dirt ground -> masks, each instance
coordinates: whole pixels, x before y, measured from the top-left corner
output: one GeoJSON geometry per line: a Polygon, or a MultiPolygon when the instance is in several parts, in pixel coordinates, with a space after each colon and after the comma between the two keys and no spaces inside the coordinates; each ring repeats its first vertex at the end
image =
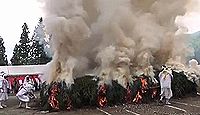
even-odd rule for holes
{"type": "Polygon", "coordinates": [[[200,115],[200,96],[186,97],[188,98],[178,99],[172,99],[171,102],[173,104],[169,105],[161,105],[156,102],[153,102],[149,104],[132,104],[119,106],[109,107],[98,109],[100,108],[88,109],[81,109],[70,111],[52,112],[50,113],[46,111],[41,111],[37,110],[34,106],[36,102],[29,103],[31,104],[29,105],[33,107],[32,108],[28,110],[29,109],[21,108],[17,108],[18,102],[17,98],[14,96],[9,96],[9,100],[7,102],[8,107],[3,109],[0,109],[0,115],[59,115],[57,114],[62,115],[176,115],[200,115]]]}

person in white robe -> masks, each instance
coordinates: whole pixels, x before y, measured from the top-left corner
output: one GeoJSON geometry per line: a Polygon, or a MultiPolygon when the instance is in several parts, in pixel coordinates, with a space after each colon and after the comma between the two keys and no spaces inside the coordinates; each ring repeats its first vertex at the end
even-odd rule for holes
{"type": "Polygon", "coordinates": [[[25,108],[29,109],[30,107],[28,105],[32,98],[36,98],[33,92],[34,90],[34,86],[31,81],[29,76],[26,76],[24,80],[24,82],[19,89],[18,94],[17,92],[16,96],[19,100],[20,101],[19,106],[20,107],[22,107],[22,104],[25,103],[25,108]]]}
{"type": "Polygon", "coordinates": [[[5,108],[3,107],[7,107],[7,105],[5,105],[5,101],[8,100],[8,90],[10,87],[9,83],[4,77],[5,73],[3,71],[1,72],[0,73],[0,109],[5,108]]]}
{"type": "Polygon", "coordinates": [[[166,104],[171,104],[169,101],[172,96],[173,96],[171,88],[171,84],[173,76],[172,74],[172,70],[169,68],[164,68],[164,70],[159,73],[159,77],[161,89],[160,97],[161,96],[160,100],[162,103],[164,96],[166,100],[166,104]]]}

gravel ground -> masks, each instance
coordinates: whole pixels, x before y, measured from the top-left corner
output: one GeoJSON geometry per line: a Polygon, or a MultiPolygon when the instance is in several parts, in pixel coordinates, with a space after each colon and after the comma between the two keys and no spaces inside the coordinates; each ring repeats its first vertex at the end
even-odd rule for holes
{"type": "Polygon", "coordinates": [[[0,115],[58,115],[56,114],[63,115],[106,115],[104,114],[111,115],[200,115],[200,96],[190,97],[185,98],[181,99],[173,99],[171,100],[172,104],[170,105],[161,105],[156,102],[155,102],[148,104],[132,104],[119,106],[109,107],[98,109],[99,108],[89,109],[81,109],[70,111],[53,112],[49,113],[44,111],[43,112],[39,111],[34,107],[36,103],[37,102],[33,102],[29,105],[33,107],[32,108],[28,110],[24,108],[17,108],[18,102],[17,98],[14,96],[10,96],[8,101],[7,102],[8,107],[3,109],[0,109],[0,115]]]}

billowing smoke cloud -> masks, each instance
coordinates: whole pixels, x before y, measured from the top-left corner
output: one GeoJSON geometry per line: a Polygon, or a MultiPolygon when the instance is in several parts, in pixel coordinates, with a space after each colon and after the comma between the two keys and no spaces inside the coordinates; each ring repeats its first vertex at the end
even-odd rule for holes
{"type": "Polygon", "coordinates": [[[138,73],[140,70],[144,70],[152,65],[156,67],[166,63],[169,59],[171,60],[179,58],[181,63],[185,62],[186,57],[189,52],[183,35],[177,35],[178,28],[175,23],[175,20],[178,15],[183,15],[186,11],[185,7],[189,1],[185,0],[91,0],[45,0],[46,20],[46,25],[48,32],[52,34],[52,48],[54,53],[53,60],[50,65],[51,69],[50,71],[49,82],[57,80],[64,80],[69,83],[73,83],[73,77],[84,75],[84,74],[93,72],[101,78],[103,82],[108,82],[112,79],[117,79],[124,87],[127,80],[131,79],[130,75],[138,73]]]}
{"type": "Polygon", "coordinates": [[[179,25],[180,31],[187,33],[185,32],[189,33],[193,33],[199,31],[200,23],[199,24],[200,16],[200,7],[199,9],[200,5],[200,0],[190,0],[186,6],[187,12],[182,16],[178,16],[176,20],[178,27],[179,25]]]}

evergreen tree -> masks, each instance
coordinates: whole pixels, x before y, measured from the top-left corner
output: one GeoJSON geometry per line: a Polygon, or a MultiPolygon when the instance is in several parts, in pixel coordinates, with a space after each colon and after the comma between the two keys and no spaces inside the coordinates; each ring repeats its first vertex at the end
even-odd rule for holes
{"type": "Polygon", "coordinates": [[[39,40],[39,43],[42,44],[43,44],[44,48],[44,50],[47,56],[48,55],[50,57],[52,57],[52,53],[50,49],[50,42],[51,36],[47,34],[46,35],[45,28],[45,24],[44,26],[42,16],[39,20],[39,22],[37,26],[34,31],[34,36],[33,36],[35,40],[39,40]]]}
{"type": "Polygon", "coordinates": [[[33,39],[40,42],[40,44],[42,44],[46,45],[48,43],[44,40],[48,37],[47,36],[44,29],[45,27],[43,23],[43,21],[42,16],[39,20],[38,24],[35,28],[33,36],[33,39]]]}
{"type": "Polygon", "coordinates": [[[198,60],[199,63],[200,61],[200,44],[199,46],[200,42],[200,32],[198,32],[191,34],[189,37],[189,47],[193,48],[194,50],[194,56],[193,56],[189,58],[194,58],[198,60]]]}
{"type": "Polygon", "coordinates": [[[44,64],[48,63],[51,59],[48,54],[49,49],[46,48],[48,48],[47,46],[49,45],[47,41],[48,37],[48,35],[46,34],[44,29],[45,27],[43,23],[43,19],[41,17],[37,26],[34,31],[33,37],[32,38],[32,42],[30,54],[31,62],[30,64],[44,64]]]}
{"type": "Polygon", "coordinates": [[[28,36],[29,32],[28,27],[26,23],[24,23],[24,25],[22,27],[22,31],[23,31],[20,38],[19,45],[16,45],[14,50],[13,53],[13,58],[12,56],[11,61],[12,65],[25,65],[29,64],[30,60],[29,58],[30,44],[30,40],[28,36]]]}
{"type": "Polygon", "coordinates": [[[31,58],[30,64],[38,65],[39,64],[45,64],[47,63],[52,59],[48,57],[44,51],[44,45],[39,43],[39,41],[35,40],[33,40],[33,43],[31,47],[30,54],[30,60],[31,58]]]}
{"type": "Polygon", "coordinates": [[[13,55],[13,56],[10,61],[11,61],[11,64],[14,65],[21,65],[20,57],[19,46],[16,44],[14,48],[13,55]]]}
{"type": "Polygon", "coordinates": [[[5,53],[6,51],[5,50],[3,38],[0,36],[0,66],[3,66],[8,65],[7,56],[5,53]]]}

